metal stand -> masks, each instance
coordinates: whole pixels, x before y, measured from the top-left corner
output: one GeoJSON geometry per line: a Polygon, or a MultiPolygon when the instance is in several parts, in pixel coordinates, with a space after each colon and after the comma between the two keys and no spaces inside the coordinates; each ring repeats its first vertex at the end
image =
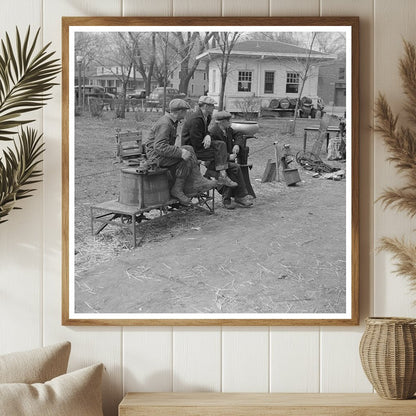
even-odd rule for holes
{"type": "MultiPolygon", "coordinates": [[[[91,214],[91,230],[93,235],[98,235],[108,225],[112,225],[128,229],[132,232],[133,240],[133,248],[137,247],[137,227],[145,218],[144,213],[154,210],[159,210],[159,218],[167,214],[172,205],[176,205],[180,207],[178,200],[173,198],[161,204],[140,208],[138,206],[123,204],[115,200],[108,201],[95,205],[91,206],[90,210],[91,214]],[[94,228],[95,223],[99,223],[98,228],[94,228]]],[[[210,214],[214,214],[215,210],[215,189],[206,192],[189,195],[198,201],[192,204],[192,208],[200,208],[206,211],[210,214]]]]}
{"type": "Polygon", "coordinates": [[[248,163],[249,149],[246,145],[246,141],[251,138],[254,138],[254,136],[243,135],[244,142],[242,147],[240,145],[240,151],[237,157],[237,160],[242,172],[246,187],[249,194],[256,198],[256,195],[252,187],[249,175],[249,171],[253,165],[248,163]]]}

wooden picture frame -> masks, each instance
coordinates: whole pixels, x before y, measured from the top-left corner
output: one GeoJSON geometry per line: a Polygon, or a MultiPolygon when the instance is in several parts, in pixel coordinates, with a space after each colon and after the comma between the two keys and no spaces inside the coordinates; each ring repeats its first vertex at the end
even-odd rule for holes
{"type": "MultiPolygon", "coordinates": [[[[359,17],[62,17],[62,24],[62,212],[62,325],[191,325],[195,326],[224,325],[358,325],[359,320],[359,17]],[[165,224],[150,244],[154,249],[150,255],[145,245],[131,250],[129,233],[109,231],[112,219],[136,231],[142,224],[132,227],[131,222],[141,221],[143,215],[112,208],[112,217],[102,225],[109,225],[108,232],[89,238],[88,224],[100,219],[100,215],[93,213],[93,207],[118,193],[113,181],[115,153],[125,126],[124,121],[105,112],[100,120],[89,114],[76,115],[80,107],[97,103],[100,112],[106,104],[104,96],[89,96],[88,86],[106,87],[105,93],[119,106],[125,99],[111,96],[118,91],[117,77],[111,86],[104,74],[123,77],[127,74],[124,61],[114,66],[109,56],[97,55],[108,47],[99,36],[119,35],[121,44],[129,31],[138,39],[137,32],[151,36],[153,32],[166,34],[164,63],[184,61],[167,53],[169,33],[190,32],[210,33],[239,32],[249,41],[244,47],[248,50],[257,39],[257,48],[231,55],[238,63],[229,71],[240,96],[255,97],[258,111],[269,110],[273,96],[279,100],[287,97],[297,104],[291,114],[310,116],[297,122],[300,134],[294,133],[293,146],[298,150],[292,159],[276,159],[279,174],[279,160],[291,162],[311,145],[310,132],[314,130],[330,138],[331,124],[318,120],[294,98],[307,85],[310,96],[316,100],[319,92],[327,89],[325,106],[321,112],[317,101],[310,104],[317,117],[333,113],[344,123],[344,130],[332,125],[336,143],[345,145],[345,161],[341,160],[336,168],[345,167],[339,176],[311,170],[311,155],[294,163],[302,181],[293,188],[277,182],[260,183],[259,169],[265,169],[268,153],[273,166],[274,156],[295,123],[283,117],[263,118],[272,133],[276,121],[277,146],[267,134],[268,150],[257,164],[255,178],[250,179],[256,189],[267,189],[250,210],[226,211],[216,202],[218,216],[198,218],[195,224],[182,222],[180,215],[187,216],[189,211],[177,214],[177,223],[165,224]],[[250,223],[253,230],[258,231],[256,225],[268,221],[269,215],[273,218],[267,231],[275,227],[274,238],[266,235],[256,240],[245,240],[244,253],[225,247],[218,252],[228,255],[229,261],[217,265],[217,273],[201,262],[193,266],[194,275],[190,276],[186,263],[178,262],[180,252],[156,260],[152,257],[166,249],[201,246],[195,256],[204,249],[201,241],[210,241],[210,226],[223,218],[224,229],[243,215],[257,217],[250,223]],[[301,46],[308,35],[315,39],[314,33],[328,34],[327,42],[315,48],[301,46]],[[280,40],[286,32],[291,39],[298,38],[298,46],[283,41],[264,41],[256,36],[265,33],[280,40]],[[326,52],[335,42],[334,33],[339,36],[345,55],[326,52]],[[310,62],[314,79],[295,65],[310,62]],[[94,64],[89,70],[82,66],[88,53],[94,64]],[[249,263],[236,266],[232,259],[236,256],[249,263]],[[323,75],[323,61],[335,75],[323,75]],[[271,52],[268,45],[280,43],[279,52],[271,52]],[[281,76],[277,62],[286,66],[286,73],[281,76]],[[274,58],[277,67],[261,66],[274,58]],[[108,189],[100,189],[98,182],[108,182],[108,189]],[[178,231],[174,227],[180,223],[186,229],[178,231]],[[294,241],[284,234],[294,231],[294,241]],[[314,196],[315,207],[305,195],[314,196]],[[255,210],[269,214],[259,218],[255,210]],[[84,39],[79,33],[94,33],[84,39]],[[172,233],[172,239],[164,238],[164,233],[172,233]],[[337,59],[345,65],[336,68],[337,59]],[[124,268],[119,274],[116,270],[121,264],[124,268]],[[150,278],[155,279],[153,286],[149,286],[150,278]],[[164,266],[166,275],[157,268],[164,266]],[[186,289],[176,289],[176,283],[186,289]]],[[[218,85],[212,85],[219,75],[212,65],[219,56],[218,43],[206,48],[199,58],[204,63],[208,85],[194,83],[195,95],[211,96],[218,100],[218,85]]],[[[141,111],[133,109],[136,127],[147,121],[146,102],[143,98],[141,111]]],[[[128,92],[128,86],[138,86],[139,74],[132,85],[131,71],[127,76],[122,96],[128,92]]],[[[164,82],[174,84],[174,77],[184,77],[172,67],[171,83],[165,69],[164,82]]],[[[138,45],[132,53],[134,63],[143,56],[138,45]]],[[[245,231],[244,220],[228,229],[245,231]]],[[[237,111],[225,97],[225,108],[231,112],[237,111]]],[[[250,152],[262,154],[262,147],[257,143],[250,152]]],[[[216,223],[215,238],[219,238],[221,227],[216,223]]],[[[332,163],[320,159],[324,166],[332,163]]]]}

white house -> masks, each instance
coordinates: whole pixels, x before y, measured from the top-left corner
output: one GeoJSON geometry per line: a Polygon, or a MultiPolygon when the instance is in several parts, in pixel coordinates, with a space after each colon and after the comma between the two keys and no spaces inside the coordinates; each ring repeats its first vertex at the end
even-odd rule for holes
{"type": "MultiPolygon", "coordinates": [[[[233,49],[230,56],[229,70],[225,87],[224,102],[225,109],[231,112],[241,111],[241,103],[254,98],[258,106],[267,106],[272,98],[298,98],[308,56],[310,55],[311,67],[308,72],[302,95],[317,99],[319,65],[325,62],[336,59],[336,55],[327,54],[278,41],[265,41],[249,40],[237,43],[233,49]]],[[[208,94],[218,101],[221,87],[221,73],[220,69],[222,57],[221,48],[212,48],[196,58],[204,61],[208,60],[209,70],[209,89],[208,94]]]]}

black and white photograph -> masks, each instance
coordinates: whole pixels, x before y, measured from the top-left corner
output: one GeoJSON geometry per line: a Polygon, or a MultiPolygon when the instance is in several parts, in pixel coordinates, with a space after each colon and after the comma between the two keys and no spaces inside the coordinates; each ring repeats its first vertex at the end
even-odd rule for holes
{"type": "Polygon", "coordinates": [[[352,207],[358,202],[358,150],[355,129],[358,107],[353,80],[353,41],[352,24],[294,24],[248,25],[134,25],[130,22],[106,25],[104,18],[91,25],[66,18],[67,43],[63,58],[63,108],[68,141],[64,147],[64,211],[68,256],[64,266],[64,305],[66,322],[122,322],[128,324],[188,324],[257,323],[293,324],[353,321],[358,312],[353,309],[359,290],[353,256],[358,256],[357,228],[358,214],[352,207]]]}

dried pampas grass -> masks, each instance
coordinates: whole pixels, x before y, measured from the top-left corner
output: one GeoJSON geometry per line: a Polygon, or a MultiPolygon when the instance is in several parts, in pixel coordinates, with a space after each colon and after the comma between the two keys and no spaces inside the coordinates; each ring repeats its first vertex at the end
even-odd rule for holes
{"type": "Polygon", "coordinates": [[[395,266],[395,273],[401,276],[406,276],[409,280],[411,289],[416,291],[416,245],[397,238],[389,238],[385,237],[381,239],[378,250],[385,250],[391,252],[396,261],[395,266]]]}
{"type": "MultiPolygon", "coordinates": [[[[398,126],[399,116],[394,114],[384,95],[379,93],[375,108],[375,116],[377,120],[375,131],[380,134],[390,153],[387,160],[393,163],[399,172],[404,175],[408,183],[402,188],[386,188],[378,199],[382,204],[384,208],[393,207],[408,214],[412,219],[416,214],[416,130],[402,126],[398,126]]],[[[406,100],[404,108],[410,124],[416,127],[416,45],[404,40],[405,55],[400,61],[399,69],[406,100]]],[[[397,261],[395,273],[409,278],[411,290],[416,291],[416,245],[405,241],[404,239],[383,237],[378,249],[391,252],[397,261]]]]}

